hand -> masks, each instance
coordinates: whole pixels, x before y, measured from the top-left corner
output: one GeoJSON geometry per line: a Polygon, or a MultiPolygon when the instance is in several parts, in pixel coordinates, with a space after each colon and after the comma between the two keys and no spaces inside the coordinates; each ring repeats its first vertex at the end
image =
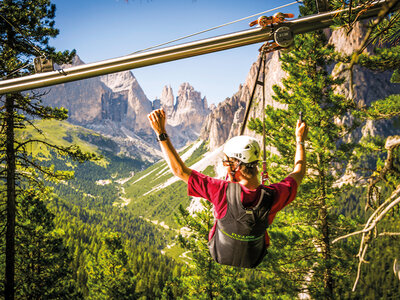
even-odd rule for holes
{"type": "Polygon", "coordinates": [[[166,117],[165,113],[163,109],[159,109],[152,112],[147,116],[149,120],[151,126],[154,131],[157,135],[160,135],[162,133],[166,133],[165,127],[166,121],[166,117]]]}
{"type": "Polygon", "coordinates": [[[305,122],[301,122],[300,124],[300,120],[297,121],[296,130],[296,141],[301,142],[302,142],[306,139],[308,131],[308,128],[305,122]]]}

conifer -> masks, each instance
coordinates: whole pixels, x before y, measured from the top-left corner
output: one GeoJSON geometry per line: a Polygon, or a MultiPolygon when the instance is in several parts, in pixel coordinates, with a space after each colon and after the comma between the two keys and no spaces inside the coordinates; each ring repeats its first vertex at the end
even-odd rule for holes
{"type": "MultiPolygon", "coordinates": [[[[16,216],[18,212],[18,197],[23,191],[24,183],[43,190],[43,181],[47,179],[65,179],[71,177],[71,173],[59,171],[50,166],[45,167],[37,160],[33,158],[28,150],[30,145],[40,143],[62,156],[69,156],[79,161],[83,161],[92,158],[92,155],[84,153],[76,146],[63,147],[48,143],[43,139],[39,140],[21,137],[20,132],[28,125],[35,126],[33,119],[46,119],[65,120],[67,116],[67,110],[62,108],[52,108],[42,105],[40,98],[40,92],[32,91],[33,92],[16,93],[0,95],[0,142],[1,177],[4,184],[1,188],[1,219],[6,221],[0,225],[5,229],[5,280],[4,295],[6,299],[14,299],[15,289],[15,259],[16,251],[15,236],[16,216]]],[[[51,59],[60,64],[69,61],[75,53],[74,51],[56,52],[54,48],[49,45],[49,39],[57,36],[58,30],[54,27],[55,5],[50,3],[50,0],[19,1],[11,0],[5,0],[1,2],[0,11],[0,75],[2,79],[9,79],[22,76],[33,72],[32,61],[34,57],[44,57],[51,59]]]]}

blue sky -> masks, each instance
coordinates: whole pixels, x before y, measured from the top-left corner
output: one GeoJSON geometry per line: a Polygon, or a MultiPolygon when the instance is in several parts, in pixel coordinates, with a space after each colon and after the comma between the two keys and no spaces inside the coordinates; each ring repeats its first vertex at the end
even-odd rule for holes
{"type": "MultiPolygon", "coordinates": [[[[295,0],[241,0],[128,0],[52,0],[57,8],[55,21],[60,33],[58,37],[49,42],[59,50],[75,49],[82,60],[87,63],[123,56],[142,49],[258,13],[293,2],[295,0]]],[[[176,96],[179,85],[183,82],[188,82],[197,90],[207,97],[209,103],[219,103],[236,92],[239,85],[244,82],[252,63],[256,61],[260,44],[248,46],[220,52],[132,70],[139,83],[150,100],[160,96],[162,89],[165,85],[171,85],[176,96]]],[[[250,19],[179,42],[181,43],[248,29],[250,19]]],[[[298,3],[277,11],[298,14],[298,3]]],[[[265,15],[273,15],[276,11],[265,15]]]]}

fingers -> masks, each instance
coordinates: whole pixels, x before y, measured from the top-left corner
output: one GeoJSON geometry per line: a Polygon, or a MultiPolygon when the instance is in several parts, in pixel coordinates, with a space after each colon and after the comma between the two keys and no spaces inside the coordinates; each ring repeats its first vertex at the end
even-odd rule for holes
{"type": "Polygon", "coordinates": [[[149,114],[150,115],[154,116],[157,119],[161,118],[165,118],[165,113],[163,109],[158,109],[154,111],[149,114]]]}
{"type": "Polygon", "coordinates": [[[300,122],[300,120],[297,120],[297,126],[295,127],[300,128],[301,128],[306,126],[306,122],[304,121],[300,122]]]}
{"type": "Polygon", "coordinates": [[[147,115],[148,118],[150,122],[155,122],[156,120],[156,116],[155,112],[151,112],[151,113],[147,115]]]}
{"type": "Polygon", "coordinates": [[[304,139],[306,138],[308,131],[308,127],[305,121],[301,122],[299,121],[301,120],[297,120],[296,129],[296,137],[304,139]]]}
{"type": "Polygon", "coordinates": [[[165,124],[166,120],[165,113],[163,109],[158,109],[154,111],[153,111],[147,115],[147,117],[150,123],[150,125],[155,132],[157,134],[161,134],[159,133],[165,132],[165,124]]]}
{"type": "Polygon", "coordinates": [[[158,110],[153,111],[149,114],[148,115],[148,119],[150,120],[155,121],[161,118],[165,118],[165,113],[163,109],[156,109],[158,110]]]}

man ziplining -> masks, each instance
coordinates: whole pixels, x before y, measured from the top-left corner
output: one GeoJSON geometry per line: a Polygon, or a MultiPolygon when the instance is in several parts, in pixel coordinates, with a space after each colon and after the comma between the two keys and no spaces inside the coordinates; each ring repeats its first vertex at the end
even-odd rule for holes
{"type": "Polygon", "coordinates": [[[299,120],[296,127],[296,148],[294,169],[287,177],[280,182],[266,186],[259,183],[258,172],[258,163],[260,152],[259,144],[254,138],[247,136],[235,136],[226,143],[223,150],[224,156],[223,164],[226,169],[227,175],[226,180],[212,178],[187,167],[182,160],[172,144],[166,132],[166,116],[164,110],[158,109],[147,115],[151,126],[158,137],[162,151],[172,173],[188,184],[188,195],[208,199],[214,206],[214,215],[216,220],[212,229],[209,234],[209,248],[211,255],[217,263],[226,265],[249,268],[254,268],[262,261],[266,254],[270,241],[267,231],[268,226],[272,223],[276,213],[294,200],[299,186],[305,174],[306,168],[306,159],[304,142],[308,131],[305,123],[299,120]]]}

